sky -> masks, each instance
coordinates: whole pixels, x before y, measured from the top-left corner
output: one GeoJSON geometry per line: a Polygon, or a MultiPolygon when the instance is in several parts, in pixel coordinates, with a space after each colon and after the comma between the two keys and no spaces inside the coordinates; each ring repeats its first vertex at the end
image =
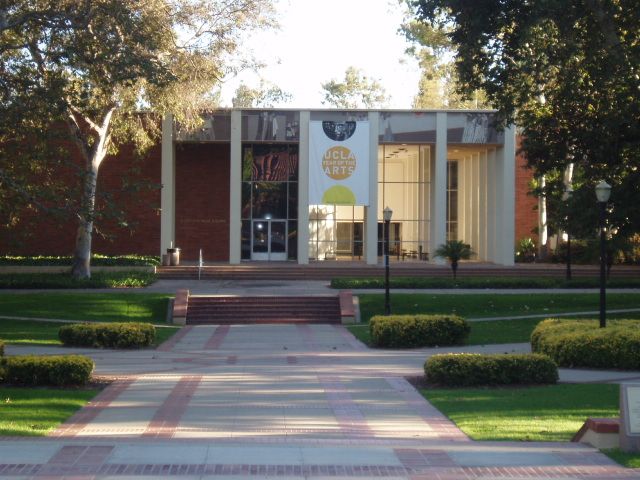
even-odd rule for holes
{"type": "MultiPolygon", "coordinates": [[[[256,58],[268,66],[258,73],[266,80],[276,85],[293,96],[290,102],[273,106],[296,108],[320,108],[328,106],[321,103],[323,97],[321,83],[334,79],[342,81],[347,67],[352,66],[361,69],[366,76],[378,80],[391,97],[388,108],[410,108],[412,99],[417,91],[419,72],[416,61],[408,57],[404,52],[408,45],[404,39],[397,31],[402,21],[402,9],[395,0],[276,0],[275,5],[280,26],[278,31],[257,32],[241,48],[250,50],[256,58]]],[[[258,87],[259,79],[254,72],[247,72],[239,77],[226,82],[222,91],[222,104],[229,107],[235,90],[241,81],[252,87],[258,87]]]]}

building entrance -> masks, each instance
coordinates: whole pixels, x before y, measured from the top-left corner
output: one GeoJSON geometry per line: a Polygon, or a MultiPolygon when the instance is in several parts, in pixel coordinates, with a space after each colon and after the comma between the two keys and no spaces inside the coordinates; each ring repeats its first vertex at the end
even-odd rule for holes
{"type": "Polygon", "coordinates": [[[283,261],[287,260],[287,222],[282,220],[254,220],[252,227],[252,237],[251,260],[279,261],[283,261]]]}

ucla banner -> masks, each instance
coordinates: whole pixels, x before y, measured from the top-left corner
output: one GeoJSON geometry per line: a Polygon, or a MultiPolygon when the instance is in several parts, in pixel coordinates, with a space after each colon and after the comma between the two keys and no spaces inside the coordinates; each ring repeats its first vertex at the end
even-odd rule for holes
{"type": "Polygon", "coordinates": [[[311,121],[310,126],[309,179],[309,204],[342,205],[369,205],[369,121],[348,121],[344,122],[324,121],[311,121]]]}

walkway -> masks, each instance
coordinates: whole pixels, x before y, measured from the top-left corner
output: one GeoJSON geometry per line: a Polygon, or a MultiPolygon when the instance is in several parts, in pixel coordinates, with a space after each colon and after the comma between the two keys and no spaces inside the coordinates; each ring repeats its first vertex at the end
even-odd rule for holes
{"type": "MultiPolygon", "coordinates": [[[[119,378],[93,401],[47,439],[0,439],[0,478],[122,478],[127,477],[234,478],[367,478],[376,477],[417,479],[518,478],[640,478],[640,473],[620,467],[595,450],[578,444],[548,443],[472,442],[413,389],[403,377],[420,375],[425,357],[441,350],[382,351],[365,349],[341,326],[318,325],[188,326],[159,350],[122,352],[86,350],[97,362],[97,374],[119,378]]],[[[527,344],[474,347],[479,351],[527,351],[527,344]]],[[[9,346],[8,353],[52,353],[62,349],[9,346]]],[[[627,378],[640,376],[638,372],[626,374],[627,378]]],[[[565,370],[563,380],[572,380],[565,370]]],[[[470,350],[463,347],[446,350],[470,350]]]]}

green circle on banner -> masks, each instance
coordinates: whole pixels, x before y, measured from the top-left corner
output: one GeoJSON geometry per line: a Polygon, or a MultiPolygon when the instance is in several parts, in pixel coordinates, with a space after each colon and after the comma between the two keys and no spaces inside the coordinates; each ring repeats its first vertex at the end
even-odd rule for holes
{"type": "Polygon", "coordinates": [[[326,205],[336,204],[339,205],[355,205],[356,201],[355,194],[348,187],[340,185],[335,185],[324,192],[322,199],[322,203],[326,205]]]}

